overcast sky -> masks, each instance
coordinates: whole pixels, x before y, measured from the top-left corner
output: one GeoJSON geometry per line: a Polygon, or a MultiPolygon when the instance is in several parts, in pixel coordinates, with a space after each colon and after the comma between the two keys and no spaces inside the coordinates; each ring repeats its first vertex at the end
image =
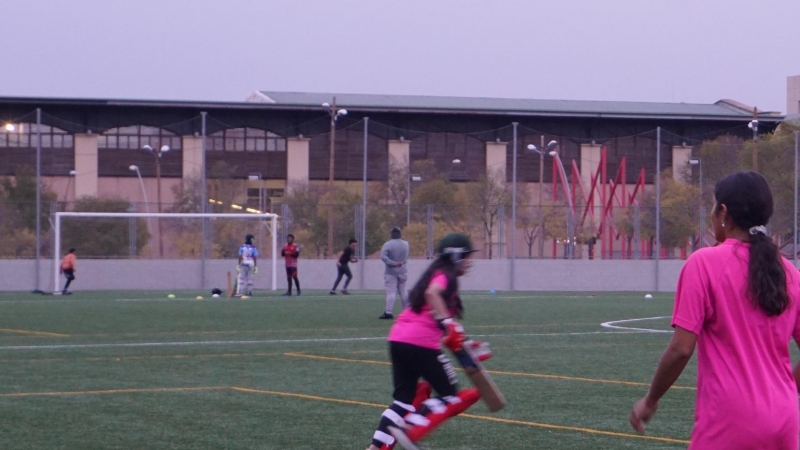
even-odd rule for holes
{"type": "Polygon", "coordinates": [[[665,101],[710,103],[726,97],[764,109],[786,111],[786,76],[800,74],[800,1],[794,0],[228,0],[29,0],[2,2],[0,22],[4,42],[0,64],[0,96],[22,96],[210,100],[243,101],[253,90],[440,95],[590,100],[665,101]]]}

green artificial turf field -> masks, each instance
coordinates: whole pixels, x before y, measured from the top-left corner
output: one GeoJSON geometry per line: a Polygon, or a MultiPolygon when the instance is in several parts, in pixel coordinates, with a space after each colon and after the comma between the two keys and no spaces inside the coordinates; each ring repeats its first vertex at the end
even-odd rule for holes
{"type": "MultiPolygon", "coordinates": [[[[375,292],[330,296],[320,290],[289,298],[266,292],[247,299],[194,299],[201,292],[175,292],[177,299],[167,299],[168,292],[77,292],[69,297],[41,296],[24,293],[0,293],[0,449],[365,449],[383,409],[391,400],[392,389],[385,340],[391,322],[378,320],[383,308],[383,294],[375,292]]],[[[497,293],[464,293],[466,331],[475,338],[490,341],[495,356],[485,363],[509,402],[504,410],[491,415],[482,403],[442,427],[424,443],[427,449],[685,449],[693,420],[696,366],[693,360],[677,384],[662,401],[659,411],[644,437],[634,434],[626,420],[631,406],[644,392],[670,334],[602,328],[602,322],[647,318],[652,319],[622,323],[618,326],[668,331],[673,296],[662,293],[647,301],[642,293],[497,293]]]]}

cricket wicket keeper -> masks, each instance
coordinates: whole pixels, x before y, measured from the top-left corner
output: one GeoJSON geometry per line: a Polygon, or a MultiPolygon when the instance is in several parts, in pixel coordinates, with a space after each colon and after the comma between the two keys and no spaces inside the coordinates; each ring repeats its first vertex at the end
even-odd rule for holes
{"type": "Polygon", "coordinates": [[[245,242],[240,248],[238,252],[238,261],[237,272],[239,272],[237,286],[237,295],[245,295],[252,296],[253,276],[258,273],[257,263],[258,251],[253,243],[254,236],[251,233],[245,236],[245,242]]]}
{"type": "Polygon", "coordinates": [[[403,310],[390,330],[388,337],[394,388],[393,396],[394,400],[383,413],[368,450],[390,450],[399,441],[403,448],[413,450],[419,448],[415,445],[445,421],[466,410],[482,397],[476,388],[458,390],[458,376],[447,356],[442,351],[442,344],[456,352],[461,350],[465,340],[464,329],[453,319],[462,317],[463,307],[458,292],[458,278],[464,275],[470,267],[470,257],[474,250],[468,237],[462,234],[453,233],[446,236],[440,241],[438,248],[439,255],[424,273],[409,294],[410,307],[403,310]],[[427,398],[426,383],[417,383],[421,377],[426,381],[439,397],[427,398]]]}
{"type": "Polygon", "coordinates": [[[284,296],[292,296],[292,283],[294,280],[297,290],[297,296],[301,296],[301,291],[299,279],[297,273],[298,263],[298,259],[300,252],[300,248],[294,241],[294,234],[288,234],[287,239],[287,244],[282,248],[281,253],[285,260],[286,273],[287,275],[288,289],[284,296]]]}

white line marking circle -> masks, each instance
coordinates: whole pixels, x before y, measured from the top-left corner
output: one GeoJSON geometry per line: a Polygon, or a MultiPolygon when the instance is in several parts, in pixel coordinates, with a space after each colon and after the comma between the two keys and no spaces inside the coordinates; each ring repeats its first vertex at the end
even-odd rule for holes
{"type": "Polygon", "coordinates": [[[602,323],[600,327],[630,331],[635,331],[649,333],[672,333],[672,330],[661,330],[645,328],[638,328],[634,327],[620,326],[616,325],[616,324],[640,321],[653,320],[663,319],[665,318],[669,318],[672,316],[659,316],[657,317],[641,318],[612,321],[602,323]]]}

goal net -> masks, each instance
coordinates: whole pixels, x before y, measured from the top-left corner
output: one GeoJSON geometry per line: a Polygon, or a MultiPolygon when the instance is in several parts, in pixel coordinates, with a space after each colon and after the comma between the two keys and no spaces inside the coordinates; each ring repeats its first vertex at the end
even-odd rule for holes
{"type": "Polygon", "coordinates": [[[248,235],[253,235],[258,253],[258,272],[254,278],[254,290],[277,289],[278,226],[276,214],[212,213],[56,212],[53,223],[54,241],[53,276],[53,292],[60,293],[64,283],[60,269],[62,258],[70,249],[75,249],[77,261],[75,274],[76,278],[71,287],[77,290],[147,290],[160,291],[201,290],[217,288],[225,292],[229,272],[235,280],[239,250],[248,235]]]}

